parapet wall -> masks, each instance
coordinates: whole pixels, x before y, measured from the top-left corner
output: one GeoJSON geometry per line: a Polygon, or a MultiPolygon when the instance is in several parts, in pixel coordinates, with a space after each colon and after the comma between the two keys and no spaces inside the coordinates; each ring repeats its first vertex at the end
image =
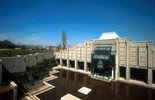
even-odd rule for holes
{"type": "Polygon", "coordinates": [[[26,57],[25,55],[26,61],[26,65],[27,67],[31,67],[37,64],[36,57],[35,55],[27,55],[26,57]]]}
{"type": "Polygon", "coordinates": [[[26,71],[26,62],[25,57],[2,57],[4,58],[0,58],[2,59],[2,63],[5,67],[10,73],[22,72],[26,71]]]}
{"type": "MultiPolygon", "coordinates": [[[[26,71],[26,67],[31,67],[35,65],[39,62],[43,62],[43,59],[49,59],[53,57],[53,54],[50,52],[46,53],[37,54],[31,55],[33,54],[29,55],[25,55],[24,57],[19,56],[17,57],[2,57],[0,58],[2,61],[0,63],[0,67],[1,69],[1,65],[4,65],[10,73],[24,72],[26,71]]],[[[1,74],[1,70],[0,69],[0,74],[1,74]]]]}

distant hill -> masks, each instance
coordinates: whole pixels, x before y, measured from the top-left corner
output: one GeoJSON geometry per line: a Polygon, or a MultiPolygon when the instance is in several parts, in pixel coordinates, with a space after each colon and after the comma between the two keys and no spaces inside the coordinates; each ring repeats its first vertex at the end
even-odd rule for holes
{"type": "Polygon", "coordinates": [[[5,41],[0,41],[0,49],[13,49],[18,47],[20,46],[16,45],[12,42],[8,40],[3,40],[5,41]]]}
{"type": "Polygon", "coordinates": [[[18,45],[12,42],[12,41],[7,40],[1,41],[0,39],[0,49],[13,49],[17,48],[26,49],[38,50],[42,50],[43,48],[43,46],[41,45],[18,45]]]}

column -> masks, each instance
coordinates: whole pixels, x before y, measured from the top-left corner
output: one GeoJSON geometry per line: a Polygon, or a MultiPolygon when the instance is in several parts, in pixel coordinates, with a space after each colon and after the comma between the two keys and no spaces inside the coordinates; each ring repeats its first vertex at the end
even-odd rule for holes
{"type": "Polygon", "coordinates": [[[69,48],[67,48],[67,68],[71,67],[68,65],[70,65],[69,62],[69,48]]]}
{"type": "Polygon", "coordinates": [[[93,40],[91,43],[91,53],[93,50],[93,40]]]}
{"type": "Polygon", "coordinates": [[[75,46],[75,70],[77,70],[77,46],[75,46]]]}
{"type": "Polygon", "coordinates": [[[129,64],[130,58],[129,59],[130,55],[129,57],[130,53],[129,46],[130,41],[131,40],[127,39],[126,44],[126,49],[127,47],[126,52],[126,56],[127,54],[126,59],[127,57],[126,62],[127,63],[126,66],[127,64],[126,69],[126,80],[129,80],[130,78],[130,68],[129,64]]]}
{"type": "Polygon", "coordinates": [[[85,49],[84,54],[84,69],[85,73],[87,70],[87,44],[85,43],[84,51],[85,49]]]}
{"type": "Polygon", "coordinates": [[[152,69],[150,68],[148,68],[148,85],[151,85],[153,81],[153,78],[152,75],[153,77],[152,73],[152,69]]]}
{"type": "Polygon", "coordinates": [[[114,79],[114,68],[112,68],[111,73],[112,73],[111,78],[114,79]]]}
{"type": "Polygon", "coordinates": [[[84,71],[87,72],[87,63],[88,62],[84,61],[84,71]]]}
{"type": "Polygon", "coordinates": [[[152,42],[148,42],[147,44],[148,48],[147,47],[148,51],[147,49],[148,53],[148,56],[147,54],[148,58],[148,67],[147,65],[148,69],[148,85],[151,85],[153,82],[153,74],[152,76],[153,72],[152,73],[153,62],[152,64],[153,60],[152,57],[153,59],[152,50],[152,42]]]}
{"type": "Polygon", "coordinates": [[[60,50],[60,66],[62,66],[62,50],[60,50]]]}
{"type": "Polygon", "coordinates": [[[118,66],[119,60],[118,62],[119,57],[118,59],[119,53],[119,44],[117,39],[116,42],[116,50],[115,63],[116,63],[115,66],[115,80],[118,80],[119,76],[119,64],[118,66]]]}
{"type": "Polygon", "coordinates": [[[10,84],[13,88],[13,100],[17,100],[17,87],[16,82],[15,84],[12,80],[10,83],[10,84]]]}

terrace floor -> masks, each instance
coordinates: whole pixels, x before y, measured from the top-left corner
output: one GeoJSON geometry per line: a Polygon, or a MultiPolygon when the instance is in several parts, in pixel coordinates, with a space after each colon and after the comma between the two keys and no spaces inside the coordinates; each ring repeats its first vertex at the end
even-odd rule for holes
{"type": "Polygon", "coordinates": [[[147,89],[147,88],[135,85],[128,84],[119,82],[106,82],[90,78],[88,75],[83,74],[75,72],[70,71],[68,70],[60,69],[60,73],[54,74],[54,75],[58,76],[58,78],[50,81],[48,82],[56,87],[53,89],[41,94],[37,95],[41,100],[59,100],[64,96],[68,94],[70,94],[80,99],[85,100],[155,100],[155,90],[151,89],[147,89]],[[86,87],[91,89],[91,91],[86,95],[77,91],[81,88],[83,87],[86,87]]]}

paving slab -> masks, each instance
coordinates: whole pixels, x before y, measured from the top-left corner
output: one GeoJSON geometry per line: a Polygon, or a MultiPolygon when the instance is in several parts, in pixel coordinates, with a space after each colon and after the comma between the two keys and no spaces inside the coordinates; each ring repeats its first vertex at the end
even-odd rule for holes
{"type": "Polygon", "coordinates": [[[83,87],[79,89],[78,92],[79,92],[86,95],[90,92],[92,91],[92,89],[85,87],[83,87]]]}
{"type": "Polygon", "coordinates": [[[74,95],[67,93],[69,94],[64,95],[66,96],[61,97],[61,99],[59,100],[83,100],[79,98],[74,96],[74,95]]]}

